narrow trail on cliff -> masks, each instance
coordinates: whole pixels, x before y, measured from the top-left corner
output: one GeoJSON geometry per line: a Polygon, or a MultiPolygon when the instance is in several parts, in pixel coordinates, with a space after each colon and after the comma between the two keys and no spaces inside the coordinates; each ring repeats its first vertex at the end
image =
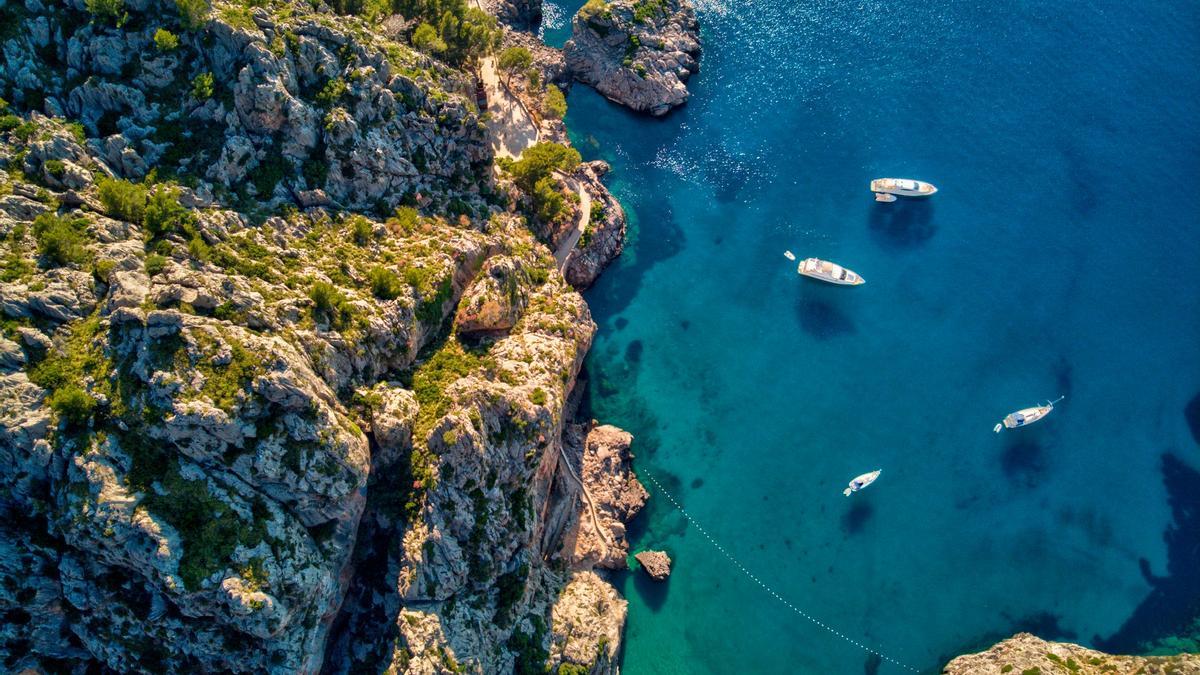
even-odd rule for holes
{"type": "Polygon", "coordinates": [[[778,593],[769,585],[748,569],[723,546],[702,526],[697,522],[648,470],[642,469],[637,475],[647,477],[653,484],[671,503],[691,525],[695,527],[707,540],[715,548],[747,577],[769,594],[793,612],[838,638],[862,650],[908,671],[919,673],[918,669],[880,652],[839,631],[798,607],[778,593]]]}
{"type": "MultiPolygon", "coordinates": [[[[568,458],[562,445],[560,443],[559,451],[568,472],[580,487],[583,495],[588,504],[594,528],[603,548],[603,557],[607,557],[608,553],[608,546],[606,538],[600,524],[593,501],[589,493],[580,476],[576,474],[568,458]]],[[[581,471],[582,469],[582,457],[581,459],[581,471]]]]}

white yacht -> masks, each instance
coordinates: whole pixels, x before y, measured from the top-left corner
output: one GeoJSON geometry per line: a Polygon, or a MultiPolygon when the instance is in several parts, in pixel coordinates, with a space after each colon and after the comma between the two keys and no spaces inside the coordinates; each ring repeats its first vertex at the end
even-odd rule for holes
{"type": "Polygon", "coordinates": [[[1003,427],[1011,429],[1027,426],[1044,418],[1054,409],[1055,404],[1062,400],[1065,397],[1061,397],[1054,401],[1049,401],[1044,405],[1031,407],[1019,410],[1008,415],[999,423],[995,425],[994,432],[999,433],[1003,427]]]}
{"type": "Polygon", "coordinates": [[[894,178],[879,178],[871,181],[870,188],[876,195],[876,201],[895,201],[894,196],[915,197],[925,197],[930,196],[937,192],[937,188],[932,184],[918,180],[894,178]],[[886,197],[882,198],[878,195],[887,195],[893,198],[886,197]]]}
{"type": "Polygon", "coordinates": [[[853,492],[859,491],[873,483],[881,474],[881,470],[875,470],[875,471],[863,474],[855,478],[849,483],[849,487],[844,490],[844,495],[848,496],[853,492]]]}
{"type": "Polygon", "coordinates": [[[856,273],[837,264],[816,258],[808,258],[800,262],[797,270],[799,274],[831,283],[841,285],[859,285],[864,283],[864,279],[856,273]]]}

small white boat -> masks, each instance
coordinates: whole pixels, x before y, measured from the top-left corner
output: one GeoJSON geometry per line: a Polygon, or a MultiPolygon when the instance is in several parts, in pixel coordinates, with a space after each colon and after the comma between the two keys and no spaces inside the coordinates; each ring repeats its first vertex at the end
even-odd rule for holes
{"type": "Polygon", "coordinates": [[[1053,410],[1055,405],[1066,397],[1061,397],[1054,401],[1049,401],[1044,405],[1031,407],[1019,410],[1008,415],[999,423],[995,425],[994,432],[999,433],[1003,427],[1011,429],[1027,426],[1044,418],[1053,410]]]}
{"type": "Polygon", "coordinates": [[[894,199],[880,199],[879,194],[910,197],[928,197],[937,192],[937,188],[929,183],[912,179],[888,178],[872,179],[870,186],[871,191],[877,194],[876,201],[894,201],[894,199]]]}
{"type": "Polygon", "coordinates": [[[795,261],[795,255],[789,250],[785,250],[784,255],[787,259],[791,261],[795,261]]]}
{"type": "Polygon", "coordinates": [[[797,270],[799,274],[831,283],[841,285],[859,285],[865,283],[864,279],[856,273],[837,264],[816,258],[808,258],[800,262],[797,270]]]}
{"type": "Polygon", "coordinates": [[[880,193],[876,192],[875,195],[875,201],[888,203],[897,201],[898,198],[893,194],[884,193],[880,193]]]}
{"type": "Polygon", "coordinates": [[[852,493],[860,490],[872,484],[881,474],[881,469],[858,476],[849,482],[849,487],[844,490],[844,495],[848,496],[852,493]]]}

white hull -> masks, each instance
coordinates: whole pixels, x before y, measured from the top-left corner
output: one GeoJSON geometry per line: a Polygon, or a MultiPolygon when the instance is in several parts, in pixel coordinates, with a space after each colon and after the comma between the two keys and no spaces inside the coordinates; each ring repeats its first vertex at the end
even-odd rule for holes
{"type": "Polygon", "coordinates": [[[1054,405],[1059,401],[1054,401],[1041,406],[1035,406],[1019,410],[1008,415],[1003,419],[1001,423],[995,425],[994,430],[998,434],[1002,428],[1014,429],[1027,426],[1041,420],[1054,410],[1054,405]]]}
{"type": "MultiPolygon", "coordinates": [[[[884,178],[873,180],[870,185],[871,191],[878,194],[895,195],[907,197],[928,197],[937,192],[937,188],[931,184],[926,182],[910,179],[884,178]]],[[[895,201],[893,200],[881,199],[877,197],[877,201],[895,201]]]]}
{"type": "Polygon", "coordinates": [[[800,263],[797,269],[799,274],[837,285],[846,285],[851,286],[863,284],[865,280],[858,274],[837,264],[815,258],[807,258],[800,263]]]}
{"type": "Polygon", "coordinates": [[[849,483],[849,487],[844,490],[844,495],[848,496],[852,493],[865,488],[877,480],[881,473],[881,469],[858,476],[849,483]]]}

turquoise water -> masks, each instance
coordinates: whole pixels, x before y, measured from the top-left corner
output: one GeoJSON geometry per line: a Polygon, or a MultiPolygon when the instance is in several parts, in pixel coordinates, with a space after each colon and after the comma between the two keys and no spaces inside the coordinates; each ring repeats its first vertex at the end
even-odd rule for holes
{"type": "MultiPolygon", "coordinates": [[[[705,52],[689,105],[662,121],[627,114],[580,85],[571,92],[568,123],[582,154],[614,164],[610,186],[630,212],[631,240],[626,253],[587,295],[600,330],[588,363],[591,414],[635,434],[636,467],[666,483],[694,517],[780,594],[834,627],[926,672],[937,672],[947,657],[1020,631],[1117,649],[1143,649],[1152,640],[1179,633],[1199,614],[1200,457],[1183,410],[1200,388],[1200,73],[1200,7],[1193,3],[948,3],[757,1],[701,4],[705,52]],[[867,278],[859,288],[829,287],[797,276],[785,250],[841,262],[867,278]],[[926,203],[874,204],[866,184],[879,175],[932,180],[942,191],[926,203]],[[1028,429],[991,433],[1005,413],[1060,395],[1068,396],[1048,420],[1028,429]],[[877,467],[884,471],[876,485],[847,499],[840,492],[849,478],[877,467]]],[[[633,574],[618,580],[631,605],[623,667],[625,673],[901,673],[803,620],[738,572],[658,494],[632,527],[635,548],[666,548],[677,563],[668,585],[654,585],[633,574]]],[[[547,41],[562,42],[565,30],[548,27],[547,41]]]]}

